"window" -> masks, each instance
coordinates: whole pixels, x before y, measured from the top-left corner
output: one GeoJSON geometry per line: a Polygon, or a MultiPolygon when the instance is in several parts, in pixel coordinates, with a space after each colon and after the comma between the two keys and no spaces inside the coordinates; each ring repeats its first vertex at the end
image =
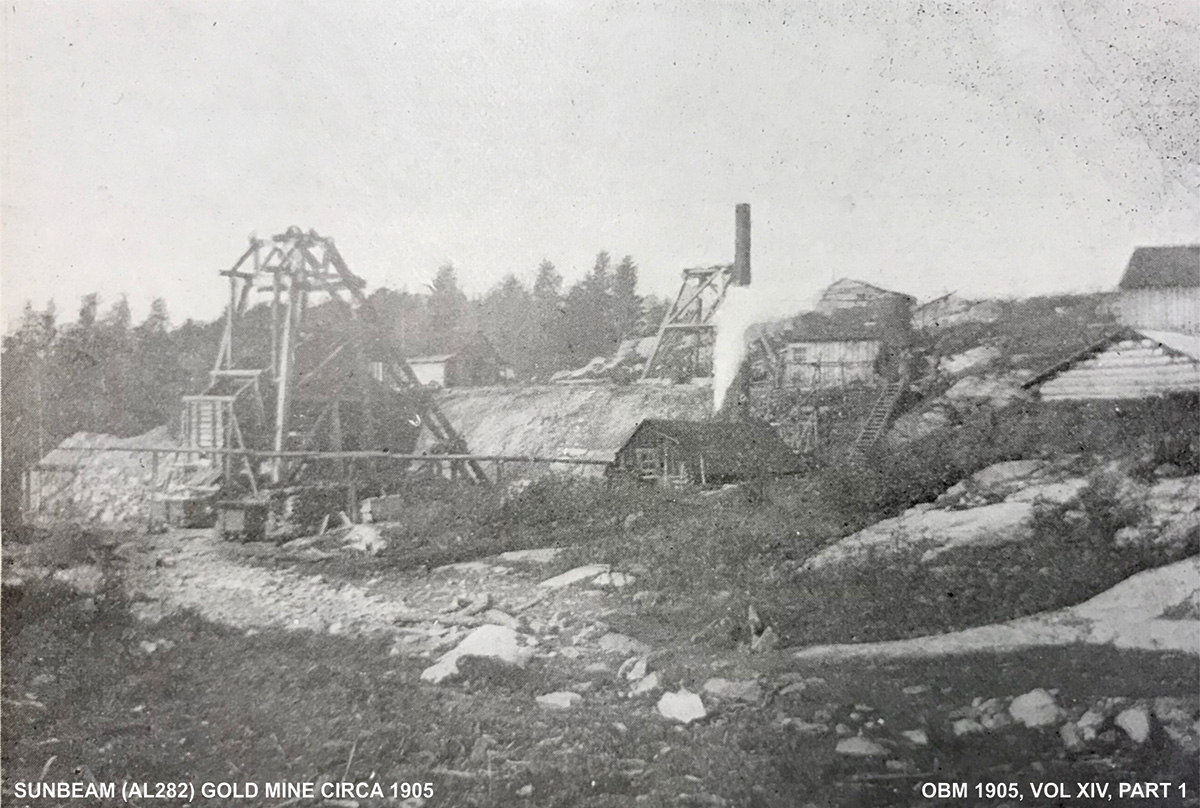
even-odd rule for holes
{"type": "Polygon", "coordinates": [[[807,346],[790,346],[790,361],[794,364],[805,364],[808,360],[808,350],[807,346]]]}
{"type": "Polygon", "coordinates": [[[661,469],[661,462],[659,449],[653,448],[637,448],[635,450],[638,473],[645,475],[655,475],[659,473],[661,469]]]}

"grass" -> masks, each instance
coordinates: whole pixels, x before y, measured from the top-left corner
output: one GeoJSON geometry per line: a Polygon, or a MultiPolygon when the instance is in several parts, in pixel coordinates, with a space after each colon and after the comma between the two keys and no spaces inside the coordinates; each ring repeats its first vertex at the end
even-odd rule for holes
{"type": "MultiPolygon", "coordinates": [[[[152,626],[135,623],[120,598],[105,599],[96,610],[81,609],[81,599],[54,585],[37,584],[6,609],[4,627],[3,777],[6,790],[16,779],[52,779],[234,781],[240,782],[349,780],[435,783],[434,806],[586,806],[679,805],[681,794],[716,794],[737,805],[773,808],[814,804],[836,806],[912,804],[912,781],[861,779],[877,771],[872,764],[850,764],[833,752],[834,738],[799,735],[776,722],[778,714],[811,720],[819,710],[836,716],[864,702],[890,727],[942,726],[950,710],[978,696],[1013,695],[1034,687],[1057,688],[1066,706],[1110,695],[1185,695],[1194,692],[1195,659],[1185,657],[1077,648],[960,658],[953,666],[937,661],[802,665],[792,670],[824,681],[801,693],[779,698],[764,709],[725,708],[697,726],[675,727],[653,715],[650,705],[629,702],[601,675],[580,709],[570,713],[545,712],[534,706],[533,695],[577,683],[583,674],[566,663],[536,662],[522,674],[465,664],[466,683],[437,687],[418,682],[422,661],[391,658],[383,641],[266,630],[251,637],[186,614],[152,626]],[[138,644],[170,637],[175,646],[144,654],[138,644]],[[916,683],[929,688],[923,695],[904,694],[903,688],[916,683]],[[532,797],[517,797],[518,789],[532,785],[532,797]]],[[[1095,779],[1084,763],[1067,757],[1053,735],[1017,732],[974,743],[944,740],[935,748],[898,754],[932,779],[1095,779]]],[[[670,683],[695,686],[707,676],[709,656],[689,661],[664,660],[661,668],[670,683]]],[[[1155,777],[1154,765],[1118,748],[1104,779],[1155,777]]]]}

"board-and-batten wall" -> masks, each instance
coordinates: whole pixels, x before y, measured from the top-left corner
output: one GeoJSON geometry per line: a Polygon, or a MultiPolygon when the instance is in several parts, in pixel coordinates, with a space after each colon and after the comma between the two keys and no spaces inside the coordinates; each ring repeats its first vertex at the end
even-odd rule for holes
{"type": "Polygon", "coordinates": [[[1157,343],[1148,339],[1135,340],[1131,339],[1112,344],[1092,357],[1081,361],[1041,385],[1040,392],[1043,400],[1114,399],[1132,399],[1169,393],[1200,391],[1200,361],[1166,351],[1157,343]]]}
{"type": "Polygon", "coordinates": [[[876,340],[795,342],[788,344],[785,359],[785,383],[795,386],[840,386],[854,381],[871,382],[877,381],[875,363],[881,348],[881,343],[876,340]]]}
{"type": "Polygon", "coordinates": [[[1200,333],[1200,287],[1171,287],[1122,291],[1119,298],[1120,320],[1125,325],[1153,330],[1172,331],[1194,334],[1200,333]]]}

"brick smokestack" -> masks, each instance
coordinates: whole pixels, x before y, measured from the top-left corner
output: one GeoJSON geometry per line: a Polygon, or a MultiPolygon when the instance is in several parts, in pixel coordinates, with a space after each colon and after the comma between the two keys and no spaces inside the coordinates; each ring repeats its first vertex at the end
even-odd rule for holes
{"type": "Polygon", "coordinates": [[[735,213],[735,253],[732,283],[737,286],[749,286],[751,282],[751,272],[750,255],[751,245],[750,222],[750,205],[746,203],[736,204],[735,213]]]}

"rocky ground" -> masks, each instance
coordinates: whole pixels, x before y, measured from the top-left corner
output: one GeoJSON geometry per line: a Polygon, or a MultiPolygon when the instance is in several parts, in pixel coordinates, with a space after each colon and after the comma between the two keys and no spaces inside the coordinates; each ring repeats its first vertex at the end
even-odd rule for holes
{"type": "MultiPolygon", "coordinates": [[[[281,546],[222,543],[205,530],[117,535],[82,562],[63,567],[35,548],[6,547],[6,592],[48,584],[73,593],[64,608],[98,637],[109,602],[128,602],[134,622],[121,630],[120,688],[85,718],[63,712],[71,674],[47,664],[39,626],[24,627],[5,685],[6,778],[14,766],[28,777],[54,769],[62,743],[108,775],[145,772],[147,755],[169,769],[170,753],[123,746],[111,737],[114,707],[134,716],[171,712],[154,733],[186,748],[226,710],[227,733],[250,750],[244,768],[269,773],[289,764],[329,775],[328,751],[309,758],[300,739],[358,726],[345,768],[362,777],[409,772],[439,783],[430,805],[907,805],[920,798],[922,786],[944,782],[1019,782],[1020,794],[953,804],[1057,804],[1032,788],[1052,781],[1121,784],[1160,778],[1178,784],[1196,783],[1200,705],[1194,686],[1200,631],[1194,604],[1200,569],[1195,558],[1146,574],[1063,614],[902,643],[779,650],[773,628],[752,612],[741,617],[753,642],[733,650],[674,633],[651,619],[649,608],[662,594],[643,589],[634,576],[599,565],[569,566],[557,550],[521,551],[429,570],[382,569],[355,575],[312,572],[312,562],[340,554],[354,556],[367,571],[380,533],[361,527],[281,546]],[[432,728],[400,750],[373,743],[361,706],[333,716],[310,716],[297,692],[335,703],[346,676],[370,691],[393,693],[432,728]],[[170,683],[210,667],[225,700],[205,707],[170,683]],[[284,685],[294,673],[263,679],[262,667],[305,672],[300,681],[284,685]],[[266,734],[284,757],[279,762],[261,748],[266,734]],[[257,719],[248,695],[271,709],[257,719]],[[278,713],[305,715],[303,729],[278,713]],[[342,671],[338,658],[361,660],[342,671]]],[[[83,666],[76,675],[101,682],[104,672],[83,666]]],[[[1191,791],[1164,804],[1200,805],[1191,791]]]]}

